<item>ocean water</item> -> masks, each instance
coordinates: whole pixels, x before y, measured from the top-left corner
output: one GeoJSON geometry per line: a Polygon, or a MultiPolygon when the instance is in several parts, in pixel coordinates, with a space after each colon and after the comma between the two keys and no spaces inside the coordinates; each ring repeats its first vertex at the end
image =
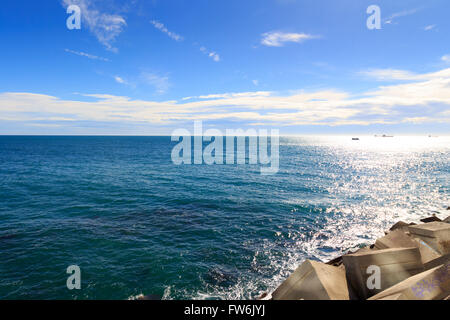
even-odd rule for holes
{"type": "Polygon", "coordinates": [[[371,243],[397,220],[416,221],[431,214],[444,218],[448,215],[450,176],[450,137],[399,137],[389,138],[361,137],[361,141],[352,141],[350,137],[283,137],[280,142],[280,169],[277,175],[265,176],[259,174],[259,165],[172,165],[170,154],[174,145],[168,137],[12,137],[2,136],[0,140],[0,299],[128,299],[140,294],[160,295],[164,299],[250,299],[273,289],[305,259],[327,261],[348,250],[371,243]],[[81,267],[82,289],[70,291],[66,287],[68,265],[77,265],[81,267]]]}

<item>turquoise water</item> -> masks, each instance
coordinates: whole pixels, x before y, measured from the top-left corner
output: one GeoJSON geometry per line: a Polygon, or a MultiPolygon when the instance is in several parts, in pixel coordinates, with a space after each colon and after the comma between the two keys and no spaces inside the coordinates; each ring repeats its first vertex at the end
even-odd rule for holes
{"type": "Polygon", "coordinates": [[[352,141],[350,137],[285,137],[280,140],[280,172],[272,176],[259,175],[259,165],[173,165],[169,154],[174,146],[169,137],[0,137],[0,299],[128,299],[140,294],[155,294],[167,299],[209,299],[252,298],[267,290],[272,290],[300,263],[307,258],[325,261],[359,245],[369,244],[390,225],[399,220],[415,221],[434,212],[442,219],[448,215],[450,176],[450,137],[404,137],[387,138],[361,137],[361,141],[352,141]],[[80,266],[82,274],[82,290],[69,291],[66,287],[66,267],[74,264],[80,266]]]}

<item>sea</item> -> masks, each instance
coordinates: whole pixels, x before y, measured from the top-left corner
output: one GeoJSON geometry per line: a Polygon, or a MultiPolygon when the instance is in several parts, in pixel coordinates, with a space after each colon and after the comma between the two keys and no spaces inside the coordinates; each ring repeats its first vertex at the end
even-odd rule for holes
{"type": "Polygon", "coordinates": [[[88,136],[0,136],[0,299],[132,299],[144,294],[163,299],[254,299],[263,293],[272,291],[306,259],[326,262],[344,253],[372,243],[397,221],[414,222],[433,214],[441,218],[448,217],[450,177],[450,137],[410,136],[379,137],[359,135],[359,140],[352,140],[352,136],[293,136],[280,138],[278,173],[271,175],[261,175],[259,164],[175,165],[170,155],[176,143],[168,137],[88,136]],[[81,289],[68,290],[69,266],[79,266],[81,289]]]}

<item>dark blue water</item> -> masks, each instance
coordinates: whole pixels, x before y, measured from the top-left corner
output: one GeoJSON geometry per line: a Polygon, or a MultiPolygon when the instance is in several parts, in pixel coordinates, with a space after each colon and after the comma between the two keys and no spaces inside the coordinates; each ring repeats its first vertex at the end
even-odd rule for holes
{"type": "Polygon", "coordinates": [[[450,171],[450,138],[400,137],[389,139],[366,137],[353,142],[350,137],[320,137],[282,138],[280,149],[280,172],[272,176],[260,176],[259,165],[173,165],[170,156],[174,143],[167,137],[0,137],[0,299],[126,299],[141,294],[156,294],[168,299],[252,298],[275,287],[304,259],[326,260],[356,246],[370,243],[391,224],[400,219],[414,221],[433,212],[444,219],[449,201],[450,171]],[[79,265],[82,273],[82,290],[69,291],[66,286],[66,268],[70,265],[79,265]]]}

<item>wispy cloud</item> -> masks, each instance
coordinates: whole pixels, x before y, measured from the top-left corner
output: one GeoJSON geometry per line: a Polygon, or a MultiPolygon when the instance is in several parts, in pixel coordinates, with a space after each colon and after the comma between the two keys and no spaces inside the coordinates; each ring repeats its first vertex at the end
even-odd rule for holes
{"type": "MultiPolygon", "coordinates": [[[[63,100],[57,97],[42,94],[5,92],[0,94],[0,120],[19,121],[27,121],[46,120],[58,118],[73,121],[86,121],[115,122],[123,124],[140,123],[165,124],[198,120],[235,120],[244,122],[250,125],[255,123],[284,126],[311,125],[324,125],[328,126],[410,123],[450,123],[450,68],[426,74],[417,74],[405,71],[401,76],[394,72],[394,78],[411,79],[404,83],[381,86],[360,94],[333,89],[312,91],[299,91],[289,95],[283,95],[268,91],[213,94],[176,101],[159,101],[137,100],[127,97],[102,94],[88,95],[96,101],[63,100]]],[[[147,73],[147,78],[149,83],[162,90],[168,87],[168,78],[147,73]]]]}
{"type": "Polygon", "coordinates": [[[384,20],[384,23],[387,24],[392,24],[396,23],[393,21],[396,20],[398,18],[407,16],[412,15],[419,11],[418,7],[414,9],[401,11],[393,14],[384,20]]]}
{"type": "MultiPolygon", "coordinates": [[[[390,69],[371,69],[365,71],[359,72],[359,74],[381,81],[418,81],[431,80],[441,78],[450,78],[450,69],[444,69],[440,71],[428,73],[417,74],[406,70],[390,69]]],[[[450,56],[444,56],[441,58],[444,62],[446,58],[450,60],[450,56]]]]}
{"type": "Polygon", "coordinates": [[[435,23],[434,25],[429,25],[425,27],[424,26],[424,31],[430,31],[436,28],[436,27],[435,23]]]}
{"type": "Polygon", "coordinates": [[[114,79],[117,83],[124,84],[128,84],[128,82],[124,79],[121,77],[116,75],[115,77],[114,75],[114,79]]]}
{"type": "Polygon", "coordinates": [[[163,23],[160,22],[155,20],[152,20],[151,23],[157,29],[166,34],[171,38],[174,40],[178,41],[182,41],[183,39],[183,37],[182,36],[168,30],[163,23]]]}
{"type": "MultiPolygon", "coordinates": [[[[184,39],[182,36],[169,30],[168,29],[164,24],[156,20],[152,20],[151,23],[155,28],[166,34],[171,38],[176,41],[183,41],[184,39]]],[[[211,51],[204,47],[204,46],[200,46],[200,51],[209,57],[216,62],[218,62],[221,60],[220,56],[217,52],[211,51]]]]}
{"type": "Polygon", "coordinates": [[[273,31],[262,34],[261,44],[267,46],[276,47],[280,47],[289,42],[300,43],[312,39],[317,38],[317,37],[309,34],[301,33],[286,33],[277,31],[273,31]]]}
{"type": "Polygon", "coordinates": [[[66,52],[80,56],[88,58],[94,60],[98,60],[108,62],[112,62],[109,59],[98,56],[83,52],[71,50],[69,49],[65,49],[65,53],[66,52]]]}
{"type": "MultiPolygon", "coordinates": [[[[130,78],[126,78],[120,75],[116,75],[112,76],[115,82],[133,88],[139,87],[143,88],[145,87],[147,91],[149,86],[153,88],[155,93],[159,95],[167,93],[167,92],[170,87],[169,76],[162,76],[156,73],[148,72],[141,72],[138,76],[130,78]]],[[[102,98],[106,98],[108,99],[115,96],[107,95],[100,95],[88,95],[91,97],[102,98]]]]}
{"type": "Polygon", "coordinates": [[[110,51],[116,52],[119,50],[113,46],[113,44],[126,26],[127,24],[125,18],[119,15],[105,13],[98,9],[99,4],[91,0],[63,0],[63,5],[67,7],[73,4],[79,6],[81,10],[81,14],[83,25],[87,25],[89,31],[93,33],[100,43],[106,47],[110,51]]]}
{"type": "Polygon", "coordinates": [[[441,57],[441,60],[447,63],[450,63],[450,53],[449,55],[445,55],[441,57]]]}
{"type": "Polygon", "coordinates": [[[168,76],[161,76],[155,73],[152,73],[144,72],[141,74],[141,78],[143,82],[155,88],[157,94],[165,94],[168,90],[170,86],[170,84],[168,76]]]}
{"type": "Polygon", "coordinates": [[[209,50],[202,46],[201,48],[200,46],[200,51],[202,52],[212,59],[216,62],[219,62],[220,60],[220,55],[217,53],[213,51],[209,51],[209,50]]]}
{"type": "Polygon", "coordinates": [[[359,74],[375,79],[379,81],[405,80],[414,80],[417,76],[417,75],[408,71],[395,69],[369,69],[371,70],[367,70],[359,72],[359,74]]]}

